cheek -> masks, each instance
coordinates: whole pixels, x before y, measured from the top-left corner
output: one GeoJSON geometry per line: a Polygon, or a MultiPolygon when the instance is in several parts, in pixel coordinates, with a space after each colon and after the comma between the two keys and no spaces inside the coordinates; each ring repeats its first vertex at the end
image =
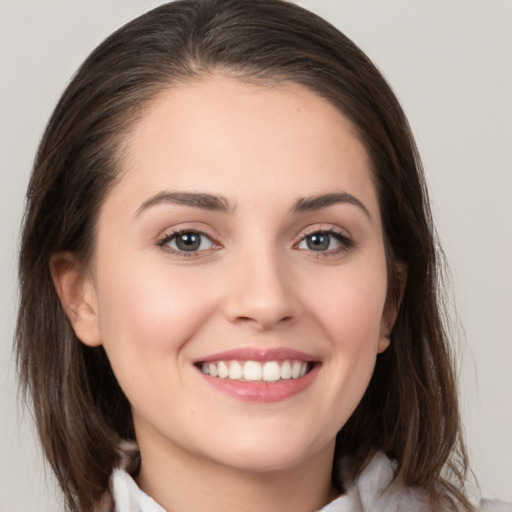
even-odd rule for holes
{"type": "Polygon", "coordinates": [[[329,345],[327,352],[331,354],[326,363],[330,369],[330,381],[326,388],[326,398],[329,403],[335,404],[339,413],[333,420],[337,429],[345,423],[361,399],[370,381],[375,364],[382,332],[383,311],[386,299],[387,284],[385,258],[376,257],[357,265],[340,266],[330,275],[315,279],[315,293],[312,297],[312,306],[317,324],[322,326],[324,338],[329,345]]]}
{"type": "MultiPolygon", "coordinates": [[[[102,267],[102,275],[98,275],[99,291],[100,330],[104,347],[116,378],[135,410],[144,411],[150,399],[157,411],[166,403],[158,403],[157,390],[178,389],[183,383],[188,343],[207,320],[215,300],[209,295],[206,286],[200,295],[197,291],[198,279],[180,269],[172,271],[171,267],[153,264],[121,265],[112,268],[102,267]]],[[[188,411],[193,405],[183,404],[188,411]]],[[[173,395],[175,401],[181,399],[173,395]]],[[[166,392],[159,399],[165,398],[166,392]]]]}
{"type": "Polygon", "coordinates": [[[315,314],[327,332],[329,338],[336,348],[346,351],[370,349],[374,350],[379,339],[386,296],[387,283],[386,282],[385,265],[378,261],[372,266],[356,266],[338,269],[335,275],[331,275],[315,280],[314,293],[311,297],[315,314]]]}
{"type": "Polygon", "coordinates": [[[192,273],[158,264],[134,264],[124,266],[122,264],[112,268],[102,267],[102,275],[98,276],[100,325],[104,345],[108,353],[121,347],[125,357],[130,356],[143,358],[158,354],[175,353],[193,335],[194,331],[213,306],[215,299],[208,291],[211,287],[202,287],[199,295],[197,286],[201,283],[192,273]]]}

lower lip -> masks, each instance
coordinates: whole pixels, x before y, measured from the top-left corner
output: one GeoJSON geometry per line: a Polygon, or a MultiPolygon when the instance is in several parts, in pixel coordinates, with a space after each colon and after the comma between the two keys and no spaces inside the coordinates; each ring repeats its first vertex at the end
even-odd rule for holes
{"type": "Polygon", "coordinates": [[[285,400],[305,390],[312,384],[318,373],[320,365],[316,364],[303,378],[282,380],[274,382],[266,382],[262,381],[252,382],[244,382],[216,377],[212,377],[198,369],[201,374],[209,384],[218,390],[241,400],[247,401],[267,403],[277,402],[285,400]]]}

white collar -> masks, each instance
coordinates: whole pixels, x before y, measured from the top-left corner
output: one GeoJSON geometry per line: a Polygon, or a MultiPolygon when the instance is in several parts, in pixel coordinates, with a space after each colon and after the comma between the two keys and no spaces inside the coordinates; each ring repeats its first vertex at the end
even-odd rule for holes
{"type": "MultiPolygon", "coordinates": [[[[420,491],[401,486],[394,482],[390,487],[389,485],[393,477],[393,463],[381,453],[377,453],[371,460],[355,483],[348,488],[347,492],[323,508],[320,512],[364,512],[377,510],[381,512],[394,512],[414,510],[420,512],[427,509],[420,491]]],[[[167,512],[162,507],[140,489],[130,475],[124,469],[116,469],[112,476],[112,487],[116,512],[167,512]]]]}
{"type": "MultiPolygon", "coordinates": [[[[402,486],[398,481],[392,481],[395,464],[381,453],[376,453],[357,480],[348,486],[347,492],[317,512],[401,512],[433,512],[425,493],[420,489],[402,486]]],[[[115,504],[115,512],[166,512],[164,508],[159,505],[139,488],[131,476],[124,469],[117,469],[112,473],[111,484],[112,492],[115,504]]],[[[485,512],[512,512],[512,505],[482,501],[480,511],[485,512]]]]}
{"type": "Polygon", "coordinates": [[[115,506],[115,512],[166,512],[164,508],[159,505],[149,496],[142,491],[137,485],[131,476],[123,469],[118,468],[114,470],[111,479],[111,485],[115,506]]]}

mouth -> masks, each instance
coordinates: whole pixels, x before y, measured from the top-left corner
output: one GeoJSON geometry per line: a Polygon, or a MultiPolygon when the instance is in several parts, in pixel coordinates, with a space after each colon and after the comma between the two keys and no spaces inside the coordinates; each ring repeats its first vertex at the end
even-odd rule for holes
{"type": "Polygon", "coordinates": [[[284,360],[269,360],[265,361],[249,360],[233,360],[201,361],[196,363],[196,367],[204,374],[217,379],[224,379],[241,382],[262,382],[271,383],[296,379],[301,379],[310,372],[317,363],[313,361],[306,361],[294,359],[286,359],[284,360]]]}
{"type": "Polygon", "coordinates": [[[276,402],[287,399],[304,391],[314,382],[322,365],[322,361],[311,355],[293,349],[285,348],[262,349],[258,348],[241,348],[215,354],[194,361],[194,365],[201,376],[215,389],[231,396],[245,401],[266,403],[271,402],[276,402]]]}

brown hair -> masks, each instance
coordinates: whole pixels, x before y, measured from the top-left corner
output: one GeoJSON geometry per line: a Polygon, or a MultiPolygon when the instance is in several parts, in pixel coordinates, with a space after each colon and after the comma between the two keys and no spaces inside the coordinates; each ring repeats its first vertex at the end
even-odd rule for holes
{"type": "Polygon", "coordinates": [[[379,356],[371,382],[356,411],[338,434],[332,480],[337,481],[337,462],[343,456],[352,456],[357,474],[377,449],[397,461],[396,477],[408,485],[422,487],[437,501],[446,499],[470,511],[463,489],[467,461],[461,437],[454,372],[443,321],[443,303],[439,289],[441,257],[436,242],[420,160],[408,122],[389,85],[364,53],[350,40],[320,17],[282,0],[181,0],[156,8],[116,31],[86,59],[61,97],[40,144],[28,190],[19,265],[21,300],[17,329],[18,364],[22,385],[32,400],[39,433],[45,453],[56,474],[71,511],[90,511],[107,490],[111,469],[119,463],[121,440],[135,438],[129,403],[117,383],[103,349],[87,347],[76,338],[55,291],[49,270],[50,255],[60,251],[72,251],[85,265],[94,249],[96,217],[102,202],[119,175],[123,141],[148,104],[162,90],[212,72],[222,72],[243,80],[289,81],[304,86],[334,104],[352,121],[371,158],[383,218],[389,274],[389,299],[398,303],[402,287],[396,263],[403,262],[407,268],[407,278],[389,349],[379,356]],[[447,469],[455,479],[443,478],[447,469]]]}

